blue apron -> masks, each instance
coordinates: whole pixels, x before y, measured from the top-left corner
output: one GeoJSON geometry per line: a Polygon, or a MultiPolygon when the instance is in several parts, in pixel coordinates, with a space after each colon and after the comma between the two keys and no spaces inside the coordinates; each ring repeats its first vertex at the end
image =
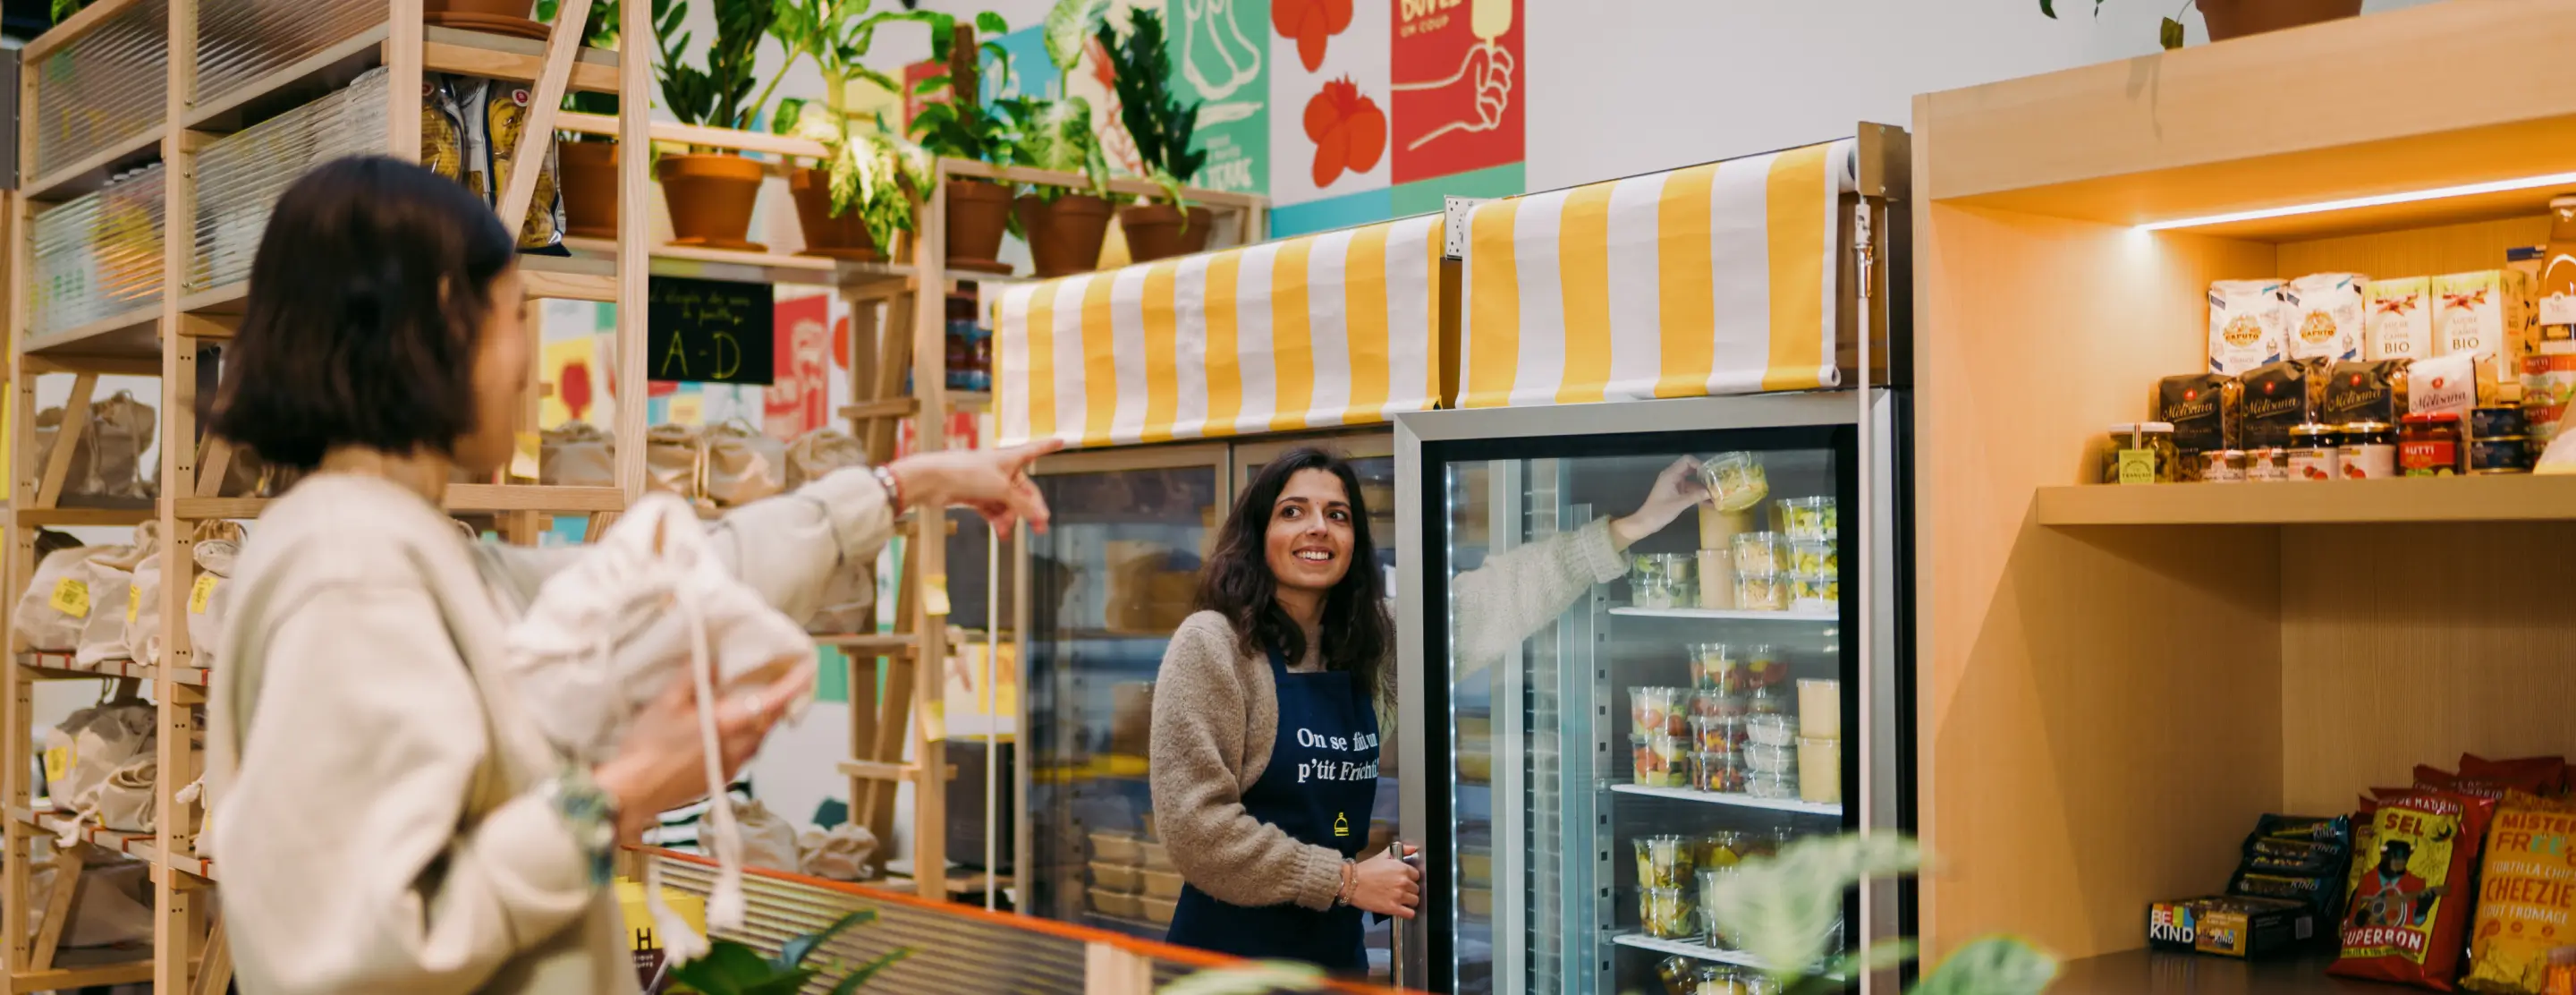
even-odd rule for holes
{"type": "MultiPolygon", "coordinates": [[[[1278,704],[1277,731],[1268,766],[1239,801],[1251,817],[1280,828],[1299,842],[1333,848],[1347,858],[1356,857],[1367,840],[1378,780],[1379,728],[1373,703],[1345,671],[1290,673],[1276,647],[1267,652],[1278,704]]],[[[1318,912],[1289,903],[1253,908],[1224,903],[1185,883],[1166,942],[1244,957],[1307,961],[1334,973],[1365,974],[1361,909],[1345,906],[1318,912]]],[[[1270,868],[1228,869],[1247,876],[1268,873],[1270,868]]]]}

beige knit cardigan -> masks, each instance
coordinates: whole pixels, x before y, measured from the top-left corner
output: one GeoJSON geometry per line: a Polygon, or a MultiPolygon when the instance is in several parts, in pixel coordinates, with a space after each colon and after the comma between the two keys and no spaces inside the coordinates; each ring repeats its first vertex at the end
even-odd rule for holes
{"type": "MultiPolygon", "coordinates": [[[[1183,879],[1218,900],[1246,908],[1292,903],[1312,909],[1329,909],[1340,886],[1342,856],[1332,848],[1299,842],[1278,827],[1248,815],[1240,799],[1266,769],[1278,727],[1276,692],[1265,653],[1244,654],[1231,623],[1220,613],[1205,610],[1188,617],[1176,631],[1163,657],[1153,697],[1150,780],[1158,828],[1183,879]]],[[[1592,585],[1616,579],[1626,570],[1604,520],[1499,554],[1453,580],[1458,658],[1468,670],[1488,665],[1557,616],[1592,585]]],[[[1397,727],[1389,711],[1395,668],[1390,660],[1379,705],[1382,739],[1392,747],[1397,727]]],[[[1312,670],[1320,666],[1313,639],[1305,659],[1291,670],[1312,670]]]]}

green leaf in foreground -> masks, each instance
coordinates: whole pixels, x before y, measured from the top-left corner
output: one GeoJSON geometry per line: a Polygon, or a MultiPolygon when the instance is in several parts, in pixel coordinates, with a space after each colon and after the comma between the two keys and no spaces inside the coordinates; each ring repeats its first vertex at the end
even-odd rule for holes
{"type": "Polygon", "coordinates": [[[1956,950],[1923,978],[1913,990],[1913,995],[2038,995],[2056,978],[2059,967],[2055,959],[2017,937],[1994,936],[1976,940],[1956,950]]]}

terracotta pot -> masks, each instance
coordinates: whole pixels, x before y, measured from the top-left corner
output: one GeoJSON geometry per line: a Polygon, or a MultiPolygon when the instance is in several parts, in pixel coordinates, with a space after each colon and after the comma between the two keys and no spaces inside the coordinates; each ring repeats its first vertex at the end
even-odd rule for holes
{"type": "Polygon", "coordinates": [[[789,172],[789,187],[806,243],[806,254],[876,261],[884,260],[856,206],[837,218],[831,215],[832,201],[828,171],[803,167],[789,172]]]}
{"type": "Polygon", "coordinates": [[[998,265],[996,261],[1010,215],[1010,196],[1007,187],[975,179],[951,179],[946,182],[947,216],[945,259],[952,264],[965,264],[989,269],[998,265]]]}
{"type": "Polygon", "coordinates": [[[2222,41],[2270,31],[2313,24],[2335,19],[2358,16],[2363,0],[2198,0],[2197,5],[2203,15],[2207,31],[2212,41],[2222,41]]]}
{"type": "Polygon", "coordinates": [[[567,235],[588,238],[615,238],[618,231],[617,205],[618,201],[618,145],[609,141],[566,141],[558,144],[567,235]]]}
{"type": "Polygon", "coordinates": [[[675,240],[725,247],[744,245],[763,175],[762,163],[734,154],[681,154],[661,156],[655,166],[671,215],[675,240]]]}
{"type": "Polygon", "coordinates": [[[531,16],[535,0],[424,0],[423,7],[424,14],[467,14],[526,19],[531,16]]]}
{"type": "Polygon", "coordinates": [[[1037,276],[1054,277],[1096,270],[1111,215],[1110,205],[1100,197],[1078,194],[1065,194],[1048,203],[1032,195],[1019,198],[1014,208],[1028,237],[1037,276]]]}
{"type": "Polygon", "coordinates": [[[1146,204],[1121,209],[1117,214],[1133,261],[1144,262],[1204,251],[1207,246],[1213,215],[1207,208],[1188,207],[1186,227],[1181,209],[1165,204],[1146,204]]]}

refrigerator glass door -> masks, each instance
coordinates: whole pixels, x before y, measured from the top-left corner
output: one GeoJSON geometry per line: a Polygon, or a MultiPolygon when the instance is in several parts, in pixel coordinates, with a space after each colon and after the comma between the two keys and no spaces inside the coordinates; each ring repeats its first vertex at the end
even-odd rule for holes
{"type": "Polygon", "coordinates": [[[1050,530],[1028,538],[1029,620],[1025,678],[1029,859],[1024,909],[1036,915],[1161,939],[1181,883],[1155,835],[1147,770],[1153,682],[1170,635],[1191,609],[1199,564],[1222,513],[1226,463],[1222,446],[1151,454],[1080,454],[1044,467],[1035,478],[1052,511],[1050,530]]]}
{"type": "Polygon", "coordinates": [[[1842,637],[1852,624],[1842,509],[1854,506],[1853,429],[1814,425],[1731,430],[1468,440],[1424,444],[1425,619],[1438,620],[1426,660],[1434,750],[1445,746],[1450,782],[1429,792],[1431,895],[1447,897],[1433,915],[1431,983],[1454,992],[1593,993],[1744,989],[1694,987],[1752,964],[1699,916],[1700,894],[1742,856],[1769,853],[1792,839],[1856,827],[1841,800],[1858,767],[1842,731],[1856,726],[1855,654],[1842,637]],[[1582,568],[1611,550],[1611,533],[1586,527],[1635,510],[1666,474],[1704,479],[1722,496],[1619,552],[1625,576],[1603,584],[1582,568]]]}

